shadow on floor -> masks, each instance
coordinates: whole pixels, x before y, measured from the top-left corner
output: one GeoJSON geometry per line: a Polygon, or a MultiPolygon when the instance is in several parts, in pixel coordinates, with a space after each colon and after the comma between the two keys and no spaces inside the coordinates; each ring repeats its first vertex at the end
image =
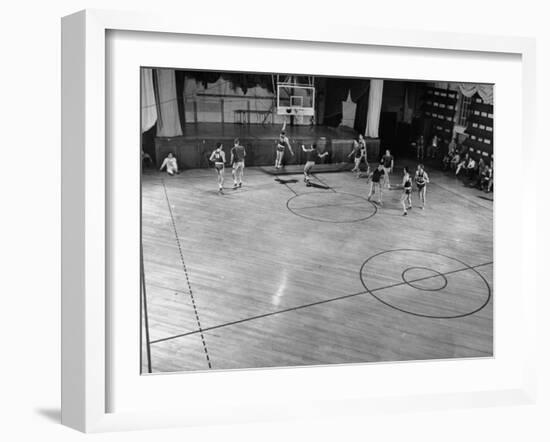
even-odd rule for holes
{"type": "Polygon", "coordinates": [[[61,410],[58,408],[38,408],[40,409],[35,409],[36,414],[37,414],[54,423],[61,423],[61,410]]]}

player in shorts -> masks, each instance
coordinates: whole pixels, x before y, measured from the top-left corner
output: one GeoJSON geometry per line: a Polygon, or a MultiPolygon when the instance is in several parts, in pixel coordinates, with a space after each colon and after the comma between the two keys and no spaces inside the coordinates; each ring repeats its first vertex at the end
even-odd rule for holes
{"type": "Polygon", "coordinates": [[[225,152],[223,151],[223,147],[222,143],[217,143],[216,148],[212,153],[209,160],[214,163],[214,166],[217,173],[217,180],[219,188],[219,193],[223,194],[224,175],[225,163],[225,152]]]}
{"type": "Polygon", "coordinates": [[[408,167],[403,168],[403,182],[402,180],[403,193],[401,198],[401,202],[403,207],[403,216],[407,215],[407,210],[412,208],[411,193],[412,195],[412,179],[410,175],[408,167]]]}
{"type": "Polygon", "coordinates": [[[231,150],[231,156],[230,161],[233,168],[232,173],[234,182],[233,189],[242,187],[242,180],[244,172],[245,161],[246,153],[244,146],[240,145],[239,137],[234,140],[234,146],[231,150]]]}
{"type": "Polygon", "coordinates": [[[160,172],[161,171],[165,168],[166,168],[167,173],[172,176],[172,175],[177,174],[179,173],[178,168],[177,160],[173,155],[172,153],[169,153],[167,157],[164,160],[160,168],[160,172]]]}
{"type": "Polygon", "coordinates": [[[373,172],[369,174],[370,184],[370,189],[368,197],[369,202],[375,194],[377,188],[379,192],[379,199],[378,203],[381,205],[383,204],[382,199],[383,190],[383,185],[381,181],[384,179],[385,171],[384,167],[382,162],[380,162],[377,168],[373,172]]]}
{"type": "Polygon", "coordinates": [[[384,172],[385,172],[384,177],[384,186],[389,189],[390,187],[390,173],[393,172],[394,162],[394,157],[390,154],[390,150],[386,150],[385,155],[382,157],[381,162],[383,164],[384,172]]]}
{"type": "Polygon", "coordinates": [[[362,153],[365,164],[366,164],[367,169],[368,171],[369,167],[367,156],[367,149],[365,140],[362,134],[359,134],[358,137],[357,141],[358,141],[360,149],[362,153]]]}
{"type": "Polygon", "coordinates": [[[276,143],[277,147],[276,148],[276,153],[275,168],[278,169],[282,167],[282,162],[284,155],[286,149],[288,148],[292,156],[294,156],[294,154],[288,138],[286,136],[285,130],[286,122],[281,131],[279,138],[276,143]]]}
{"type": "Polygon", "coordinates": [[[304,166],[304,181],[308,187],[311,186],[310,180],[311,176],[311,170],[314,165],[317,158],[322,158],[328,155],[328,153],[326,150],[324,153],[320,154],[317,149],[317,145],[314,144],[307,148],[303,145],[301,146],[303,151],[306,155],[306,162],[304,166]]]}
{"type": "Polygon", "coordinates": [[[354,166],[351,170],[352,173],[357,173],[357,175],[360,171],[360,165],[362,157],[361,148],[360,150],[359,144],[357,140],[353,140],[352,151],[348,154],[348,158],[352,157],[353,155],[354,159],[354,166]]]}
{"type": "Polygon", "coordinates": [[[421,164],[419,164],[415,176],[415,182],[418,190],[419,196],[421,203],[421,209],[424,209],[426,201],[426,187],[429,182],[428,176],[424,169],[424,166],[421,164]]]}

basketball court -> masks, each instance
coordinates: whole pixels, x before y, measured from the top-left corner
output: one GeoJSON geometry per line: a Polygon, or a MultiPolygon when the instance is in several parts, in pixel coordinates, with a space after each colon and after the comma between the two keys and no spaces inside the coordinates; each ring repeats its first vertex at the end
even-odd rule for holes
{"type": "MultiPolygon", "coordinates": [[[[227,169],[225,194],[219,195],[213,169],[190,169],[173,176],[146,169],[142,175],[143,319],[142,373],[166,372],[415,360],[493,356],[493,277],[493,197],[466,186],[451,174],[428,168],[429,178],[426,209],[421,211],[417,193],[413,192],[413,208],[406,217],[402,215],[400,189],[384,191],[382,206],[367,200],[368,183],[348,171],[326,172],[313,170],[312,187],[306,187],[299,169],[277,172],[260,167],[246,167],[242,189],[232,190],[231,170],[227,169]]],[[[398,162],[391,177],[392,185],[400,184],[402,167],[413,163],[398,162]]]]}

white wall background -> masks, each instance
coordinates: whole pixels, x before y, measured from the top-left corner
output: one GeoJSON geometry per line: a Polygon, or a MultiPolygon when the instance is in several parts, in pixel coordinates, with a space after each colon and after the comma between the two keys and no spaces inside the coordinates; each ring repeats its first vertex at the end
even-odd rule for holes
{"type": "MultiPolygon", "coordinates": [[[[550,335],[545,313],[550,307],[548,297],[541,299],[540,331],[547,339],[540,341],[541,399],[537,406],[495,408],[377,416],[363,419],[290,423],[110,434],[87,436],[59,426],[60,308],[60,37],[60,17],[83,8],[103,8],[137,10],[161,10],[181,15],[182,23],[196,16],[219,15],[235,22],[235,26],[243,27],[258,14],[266,26],[276,26],[279,20],[315,20],[325,28],[332,22],[347,23],[359,20],[377,27],[534,36],[538,37],[538,140],[540,144],[540,157],[533,161],[538,189],[548,188],[543,165],[550,164],[547,122],[549,121],[550,33],[544,2],[533,0],[510,2],[466,0],[444,3],[439,0],[364,2],[345,0],[334,3],[280,1],[263,5],[256,0],[191,2],[127,0],[58,0],[51,2],[21,0],[3,4],[0,20],[1,62],[0,76],[3,167],[0,173],[0,288],[0,327],[2,342],[0,349],[0,439],[7,441],[38,440],[70,441],[83,439],[124,441],[173,440],[207,441],[276,440],[443,440],[447,441],[516,440],[550,440],[547,417],[550,413],[549,363],[548,354],[550,335]]],[[[549,262],[542,243],[542,234],[547,246],[549,215],[547,208],[539,222],[539,270],[542,278],[543,259],[549,262]]],[[[540,198],[549,198],[540,191],[540,198]]]]}

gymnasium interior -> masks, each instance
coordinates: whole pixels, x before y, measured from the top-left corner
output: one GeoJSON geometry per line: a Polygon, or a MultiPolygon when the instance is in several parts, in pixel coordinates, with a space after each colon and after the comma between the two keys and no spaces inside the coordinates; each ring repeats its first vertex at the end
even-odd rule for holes
{"type": "Polygon", "coordinates": [[[197,71],[141,67],[141,332],[141,374],[155,373],[434,360],[493,357],[493,335],[493,85],[483,84],[362,78],[338,78],[288,73],[252,73],[197,71]],[[411,210],[403,216],[403,168],[414,172],[421,162],[428,176],[425,207],[421,207],[417,190],[413,183],[411,210]],[[371,173],[388,150],[395,161],[380,203],[370,198],[371,173]],[[230,154],[236,138],[246,150],[242,187],[234,187],[230,154]],[[226,156],[223,193],[218,190],[217,173],[210,157],[220,142],[226,156]],[[305,151],[302,146],[313,146],[326,155],[317,159],[307,186],[304,180],[305,151]],[[274,167],[279,136],[283,129],[293,152],[285,149],[282,167],[274,167]],[[353,145],[362,134],[366,157],[354,173],[353,145]],[[170,153],[177,161],[177,173],[169,174],[160,167],[170,153]]]}

